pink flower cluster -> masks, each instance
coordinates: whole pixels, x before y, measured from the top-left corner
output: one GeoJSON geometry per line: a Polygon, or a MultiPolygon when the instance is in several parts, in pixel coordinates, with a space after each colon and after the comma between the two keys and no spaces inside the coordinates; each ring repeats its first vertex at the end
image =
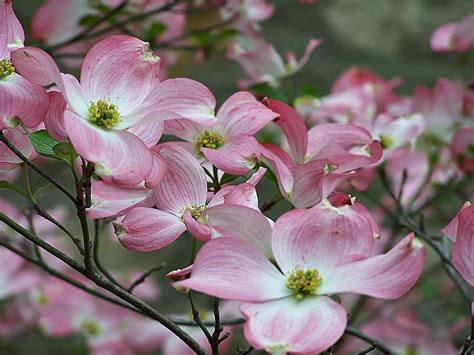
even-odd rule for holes
{"type": "MultiPolygon", "coordinates": [[[[474,174],[473,88],[439,78],[434,88],[418,87],[410,97],[395,93],[400,79],[386,80],[365,69],[350,68],[337,79],[328,95],[321,97],[305,96],[296,98],[293,106],[272,98],[259,99],[249,91],[235,92],[216,109],[216,97],[204,84],[187,78],[164,78],[159,69],[163,60],[141,39],[121,33],[63,48],[64,55],[88,50],[82,62],[80,78],[62,72],[51,55],[39,48],[23,45],[25,35],[9,0],[0,1],[0,131],[29,160],[39,158],[27,136],[44,129],[53,140],[70,144],[77,156],[77,170],[93,167],[90,208],[86,209],[90,219],[111,218],[117,240],[128,250],[147,252],[166,248],[187,231],[199,249],[191,264],[169,274],[177,291],[194,290],[229,302],[221,317],[244,317],[244,337],[255,348],[274,354],[318,354],[335,344],[343,335],[349,319],[345,306],[338,301],[339,295],[353,294],[388,300],[402,297],[414,286],[423,270],[427,250],[412,232],[387,249],[380,247],[380,222],[349,190],[365,191],[374,179],[375,171],[382,167],[400,205],[410,209],[424,205],[436,183],[474,174]],[[288,210],[271,220],[259,200],[259,188],[264,180],[273,180],[288,210]],[[272,126],[279,132],[274,142],[261,143],[257,135],[272,126]],[[436,142],[425,149],[419,142],[436,142]]],[[[165,354],[188,354],[189,350],[160,324],[86,294],[76,288],[30,268],[21,258],[0,248],[0,299],[11,302],[4,321],[0,321],[0,335],[26,324],[38,323],[46,334],[53,337],[82,333],[93,354],[128,354],[153,351],[161,346],[165,354]]],[[[230,1],[220,11],[223,19],[238,18],[233,24],[242,35],[229,45],[228,56],[242,65],[249,77],[239,82],[242,89],[264,83],[277,88],[280,81],[301,69],[320,40],[311,40],[301,60],[289,54],[285,62],[258,32],[258,23],[270,17],[274,7],[265,1],[230,1]]],[[[81,30],[79,19],[97,14],[88,1],[48,1],[37,13],[32,24],[36,38],[53,47],[81,30]]],[[[474,208],[468,202],[442,232],[453,242],[452,263],[462,277],[474,287],[474,208]]],[[[435,50],[452,49],[462,53],[472,47],[472,15],[458,24],[437,30],[432,41],[435,50]]],[[[174,38],[183,32],[185,17],[178,10],[149,20],[169,23],[160,40],[174,38]]],[[[11,174],[24,162],[4,144],[0,142],[0,178],[13,180],[11,174]]],[[[132,1],[137,14],[167,2],[163,1],[132,1]]],[[[144,283],[135,293],[144,299],[157,297],[157,289],[144,283]]],[[[2,201],[1,211],[26,226],[23,215],[2,201]]],[[[208,351],[207,338],[195,327],[184,327],[208,351]]],[[[65,269],[72,278],[94,288],[88,280],[65,269]]],[[[46,239],[52,231],[37,224],[37,232],[46,239]]],[[[371,330],[384,326],[383,317],[371,330]]],[[[113,7],[115,1],[103,2],[113,7]]]]}

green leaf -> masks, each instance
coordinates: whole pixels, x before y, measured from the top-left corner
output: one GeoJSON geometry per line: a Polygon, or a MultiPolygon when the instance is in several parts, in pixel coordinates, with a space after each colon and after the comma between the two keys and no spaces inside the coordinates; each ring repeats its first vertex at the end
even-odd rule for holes
{"type": "Polygon", "coordinates": [[[316,87],[310,84],[305,84],[301,86],[298,91],[298,96],[308,96],[317,97],[317,91],[316,87]]]}
{"type": "Polygon", "coordinates": [[[279,100],[285,102],[285,103],[289,103],[289,101],[287,97],[282,92],[277,89],[266,84],[262,84],[258,85],[251,86],[251,90],[255,92],[256,94],[261,96],[279,100]]]}
{"type": "Polygon", "coordinates": [[[53,148],[58,142],[49,136],[48,132],[45,130],[41,130],[31,133],[29,136],[30,141],[36,151],[39,155],[57,159],[59,159],[53,149],[53,148]]]}
{"type": "Polygon", "coordinates": [[[35,150],[39,155],[67,162],[67,163],[71,165],[77,155],[70,143],[66,142],[59,142],[50,137],[46,130],[39,130],[41,131],[34,132],[29,135],[29,138],[35,150]]]}
{"type": "Polygon", "coordinates": [[[79,24],[79,25],[89,27],[87,26],[91,26],[98,22],[101,18],[100,16],[91,15],[87,15],[80,19],[79,24]]]}
{"type": "Polygon", "coordinates": [[[60,142],[53,146],[53,150],[56,155],[64,159],[70,160],[71,158],[76,156],[76,153],[74,149],[70,143],[66,142],[60,142]]]}
{"type": "Polygon", "coordinates": [[[0,189],[5,189],[13,191],[27,198],[28,198],[26,192],[22,189],[14,185],[7,181],[0,181],[0,189]]]}
{"type": "Polygon", "coordinates": [[[159,22],[154,22],[150,27],[146,36],[147,40],[150,42],[152,42],[164,32],[167,28],[168,27],[164,24],[159,22]]]}

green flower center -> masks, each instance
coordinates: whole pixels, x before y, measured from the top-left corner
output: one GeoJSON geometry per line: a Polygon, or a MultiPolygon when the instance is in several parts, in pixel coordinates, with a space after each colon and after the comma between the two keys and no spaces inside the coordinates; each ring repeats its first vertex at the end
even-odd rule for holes
{"type": "Polygon", "coordinates": [[[204,132],[195,139],[195,147],[197,154],[201,154],[201,148],[217,149],[223,145],[224,145],[224,139],[218,132],[206,130],[204,132]]]}
{"type": "Polygon", "coordinates": [[[1,59],[0,62],[0,79],[3,79],[14,73],[15,69],[12,63],[9,59],[1,59]]]}
{"type": "Polygon", "coordinates": [[[198,219],[203,212],[207,209],[206,205],[204,205],[198,206],[194,205],[189,208],[191,216],[196,220],[198,219]]]}
{"type": "Polygon", "coordinates": [[[289,274],[287,278],[286,287],[294,291],[294,293],[297,299],[302,299],[306,296],[311,294],[315,294],[316,289],[320,286],[322,282],[322,278],[318,270],[314,269],[305,270],[301,268],[297,268],[289,274]]]}
{"type": "Polygon", "coordinates": [[[88,335],[95,336],[99,335],[100,331],[98,324],[93,321],[89,320],[83,320],[80,325],[80,326],[88,335]]]}
{"type": "Polygon", "coordinates": [[[390,137],[385,135],[381,135],[380,137],[380,141],[383,148],[386,149],[393,145],[393,139],[390,137]]]}
{"type": "Polygon", "coordinates": [[[106,129],[110,129],[117,125],[120,121],[120,115],[117,108],[115,104],[110,104],[105,100],[101,99],[101,100],[89,104],[88,110],[90,115],[90,120],[100,126],[106,129]]]}

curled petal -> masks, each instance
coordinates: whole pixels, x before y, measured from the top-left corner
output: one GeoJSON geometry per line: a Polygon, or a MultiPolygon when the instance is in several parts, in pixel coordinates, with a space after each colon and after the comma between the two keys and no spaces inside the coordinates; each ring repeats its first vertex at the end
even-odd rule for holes
{"type": "Polygon", "coordinates": [[[0,129],[8,127],[12,125],[10,121],[19,118],[27,128],[34,128],[41,123],[48,109],[49,101],[45,90],[41,87],[28,81],[18,74],[14,73],[0,81],[0,129]]]}
{"type": "Polygon", "coordinates": [[[291,297],[259,303],[243,303],[240,309],[247,320],[244,327],[244,335],[251,345],[257,349],[264,349],[271,353],[297,353],[318,354],[333,345],[342,335],[346,326],[346,313],[343,307],[328,297],[323,296],[319,297],[308,297],[303,300],[297,300],[291,297]]]}
{"type": "Polygon", "coordinates": [[[186,209],[184,213],[183,218],[184,224],[185,224],[188,231],[197,239],[205,242],[206,241],[210,240],[211,237],[211,233],[210,228],[206,225],[202,224],[193,218],[191,214],[189,209],[186,209]]]}
{"type": "Polygon", "coordinates": [[[120,215],[139,205],[144,205],[150,207],[154,204],[146,199],[150,195],[150,191],[142,186],[126,187],[120,186],[113,184],[109,184],[103,181],[93,181],[91,189],[92,199],[92,206],[87,211],[89,217],[94,219],[110,217],[120,215]]]}
{"type": "Polygon", "coordinates": [[[247,92],[238,92],[229,97],[224,103],[217,113],[217,123],[215,127],[217,131],[222,132],[225,138],[230,141],[237,139],[244,135],[253,135],[279,115],[269,109],[264,105],[256,100],[254,96],[247,92]]]}
{"type": "Polygon", "coordinates": [[[462,209],[458,216],[458,226],[456,236],[456,241],[453,248],[452,255],[453,264],[462,276],[474,287],[474,206],[471,205],[462,209]]]}
{"type": "Polygon", "coordinates": [[[273,258],[271,243],[272,227],[266,217],[260,212],[254,209],[243,206],[228,204],[215,206],[207,209],[203,217],[208,219],[208,224],[211,228],[211,234],[213,239],[222,236],[234,237],[243,240],[252,245],[265,256],[269,259],[273,258]]]}
{"type": "Polygon", "coordinates": [[[392,249],[388,253],[367,258],[348,262],[337,267],[330,273],[323,275],[323,282],[317,292],[323,294],[344,293],[357,293],[385,299],[392,299],[399,298],[411,289],[418,279],[422,271],[426,255],[426,251],[422,243],[415,239],[413,232],[407,236],[392,249]]]}
{"type": "Polygon", "coordinates": [[[243,136],[232,141],[228,142],[223,146],[218,149],[201,148],[201,151],[204,155],[214,166],[227,173],[233,175],[244,175],[250,171],[255,165],[260,156],[260,151],[258,142],[251,136],[243,136]]]}
{"type": "Polygon", "coordinates": [[[131,250],[144,252],[158,250],[170,244],[178,238],[186,229],[186,228],[179,218],[169,213],[150,208],[142,207],[137,207],[127,214],[120,223],[114,223],[115,232],[121,244],[126,248],[131,250]]]}
{"type": "Polygon", "coordinates": [[[20,23],[13,10],[11,0],[4,0],[0,2],[0,59],[6,58],[10,58],[10,54],[9,47],[12,45],[22,45],[25,39],[24,31],[20,23]]]}
{"type": "Polygon", "coordinates": [[[279,114],[278,118],[274,120],[275,124],[283,131],[288,142],[292,156],[297,163],[304,163],[308,141],[307,130],[303,118],[290,106],[277,100],[271,99],[266,99],[262,102],[270,108],[270,109],[279,114]]]}
{"type": "Polygon", "coordinates": [[[330,162],[326,159],[318,159],[295,167],[290,170],[293,176],[293,185],[290,197],[290,201],[295,207],[300,208],[310,207],[319,203],[323,197],[323,183],[326,176],[325,168],[330,162]]]}
{"type": "Polygon", "coordinates": [[[224,236],[208,242],[201,248],[195,260],[192,273],[189,279],[178,282],[178,286],[188,288],[224,299],[258,302],[288,296],[291,291],[285,287],[285,278],[265,257],[252,246],[238,239],[224,236]]]}
{"type": "Polygon", "coordinates": [[[66,108],[67,104],[62,94],[56,91],[49,91],[48,94],[50,105],[49,103],[49,108],[45,116],[44,121],[45,126],[50,136],[58,141],[62,141],[67,139],[67,133],[64,126],[64,112],[66,108]]]}

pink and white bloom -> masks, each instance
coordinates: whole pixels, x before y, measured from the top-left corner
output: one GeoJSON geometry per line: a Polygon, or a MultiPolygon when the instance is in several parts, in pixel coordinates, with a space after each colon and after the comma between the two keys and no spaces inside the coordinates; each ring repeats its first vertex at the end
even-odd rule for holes
{"type": "Polygon", "coordinates": [[[302,69],[309,59],[314,49],[321,44],[322,40],[312,39],[309,41],[302,57],[298,61],[293,52],[288,52],[284,60],[271,44],[259,37],[253,36],[242,37],[230,45],[227,52],[227,57],[239,63],[248,75],[248,79],[242,79],[238,81],[239,88],[247,88],[257,84],[268,84],[272,86],[278,87],[280,80],[293,75],[302,69]]]}
{"type": "Polygon", "coordinates": [[[48,102],[45,90],[39,86],[34,84],[15,72],[15,68],[11,61],[11,51],[23,46],[23,43],[25,38],[23,29],[12,9],[12,0],[0,0],[0,97],[0,130],[10,127],[15,127],[20,119],[27,128],[32,128],[41,123],[48,107],[48,102]]]}
{"type": "Polygon", "coordinates": [[[462,123],[463,95],[463,91],[461,87],[455,83],[443,78],[439,78],[432,89],[420,86],[415,89],[413,96],[413,111],[421,113],[427,121],[427,128],[426,133],[430,134],[446,142],[450,140],[453,131],[453,127],[458,123],[462,123]]]}
{"type": "Polygon", "coordinates": [[[272,250],[277,267],[252,245],[234,237],[222,236],[206,243],[200,250],[195,260],[191,277],[176,284],[180,287],[185,287],[224,299],[243,301],[241,310],[246,320],[244,331],[245,337],[255,348],[277,353],[293,352],[300,353],[319,353],[335,343],[343,333],[346,326],[346,313],[343,307],[327,296],[339,293],[357,293],[385,299],[399,298],[412,287],[421,273],[426,255],[423,245],[410,234],[386,254],[369,257],[373,244],[373,232],[368,233],[362,244],[360,239],[346,235],[344,226],[332,225],[330,229],[321,231],[313,210],[302,210],[296,209],[281,216],[274,225],[272,236],[272,250]]]}
{"type": "Polygon", "coordinates": [[[37,286],[41,279],[40,275],[36,271],[32,266],[27,263],[24,259],[5,248],[0,247],[0,258],[2,266],[0,273],[0,300],[4,300],[33,290],[37,286]]]}
{"type": "Polygon", "coordinates": [[[353,180],[359,188],[365,188],[365,180],[354,172],[355,170],[372,165],[378,162],[381,157],[382,149],[380,142],[373,140],[371,134],[363,128],[348,124],[323,124],[317,125],[307,131],[304,121],[293,108],[277,100],[267,99],[264,103],[281,116],[274,121],[282,130],[288,143],[289,153],[274,145],[270,144],[261,145],[261,153],[273,168],[283,197],[297,207],[302,208],[313,206],[329,195],[341,183],[353,180]]]}
{"type": "MultiPolygon", "coordinates": [[[[10,143],[11,143],[25,156],[30,159],[34,158],[37,156],[29,140],[26,132],[22,128],[18,127],[16,128],[8,128],[3,130],[3,133],[10,143]]],[[[15,169],[24,162],[2,142],[0,142],[0,174],[13,171],[15,169]]]]}
{"type": "Polygon", "coordinates": [[[469,202],[467,202],[449,224],[441,230],[450,239],[455,243],[452,251],[452,261],[457,270],[470,285],[474,286],[474,206],[469,202]]]}
{"type": "Polygon", "coordinates": [[[474,172],[474,129],[470,127],[462,127],[457,130],[453,136],[451,144],[451,148],[452,154],[459,168],[465,173],[469,175],[474,172]]]}
{"type": "Polygon", "coordinates": [[[88,53],[84,61],[81,72],[81,84],[71,75],[61,74],[56,65],[47,54],[36,48],[26,48],[15,52],[14,62],[29,79],[42,84],[55,82],[67,102],[64,118],[64,128],[77,153],[87,160],[94,163],[96,173],[102,176],[111,177],[122,184],[135,185],[148,178],[153,166],[153,157],[148,147],[157,143],[162,131],[162,121],[166,119],[188,118],[205,126],[214,124],[215,119],[213,113],[215,102],[214,97],[205,86],[195,81],[183,78],[166,80],[160,83],[159,74],[160,58],[154,55],[147,43],[133,37],[122,35],[116,35],[103,40],[94,46],[88,53]]]}
{"type": "Polygon", "coordinates": [[[169,120],[165,122],[165,133],[171,134],[188,142],[187,148],[199,157],[204,157],[217,168],[231,175],[243,175],[249,172],[260,158],[260,150],[257,142],[253,135],[279,115],[256,100],[254,96],[247,92],[238,92],[229,97],[222,105],[216,116],[217,120],[213,126],[206,127],[201,124],[187,120],[169,120]]]}
{"type": "Polygon", "coordinates": [[[207,180],[205,172],[197,160],[191,154],[178,144],[172,143],[165,143],[158,146],[160,154],[164,157],[167,163],[167,170],[163,180],[153,191],[154,203],[157,208],[137,207],[128,212],[120,223],[114,224],[116,234],[120,242],[128,249],[140,251],[150,251],[162,248],[176,240],[186,229],[196,238],[205,241],[210,239],[210,228],[200,218],[201,214],[208,208],[223,203],[236,203],[258,208],[255,186],[262,176],[263,172],[259,172],[257,177],[246,183],[234,186],[226,186],[209,199],[207,191],[207,180]]]}
{"type": "Polygon", "coordinates": [[[465,17],[459,23],[451,23],[445,24],[437,28],[433,33],[431,39],[431,47],[434,52],[441,53],[449,52],[466,53],[474,46],[474,13],[465,17]]]}

